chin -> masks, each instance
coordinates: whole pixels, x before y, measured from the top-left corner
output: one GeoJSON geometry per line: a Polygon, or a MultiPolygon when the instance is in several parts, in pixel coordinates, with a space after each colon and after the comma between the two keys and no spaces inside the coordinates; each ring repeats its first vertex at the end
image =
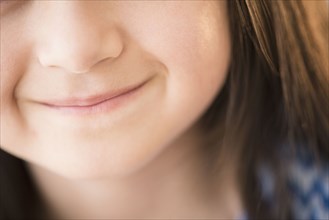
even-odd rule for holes
{"type": "Polygon", "coordinates": [[[68,179],[85,180],[94,180],[107,178],[118,179],[129,177],[142,171],[156,156],[160,152],[160,148],[150,147],[144,144],[139,146],[131,145],[129,149],[118,146],[114,147],[108,146],[99,146],[95,145],[91,146],[83,146],[75,150],[71,148],[70,152],[63,150],[67,154],[62,154],[59,150],[57,151],[49,152],[48,155],[41,155],[33,160],[31,162],[45,170],[68,179]],[[44,160],[40,160],[40,158],[45,158],[44,160]]]}

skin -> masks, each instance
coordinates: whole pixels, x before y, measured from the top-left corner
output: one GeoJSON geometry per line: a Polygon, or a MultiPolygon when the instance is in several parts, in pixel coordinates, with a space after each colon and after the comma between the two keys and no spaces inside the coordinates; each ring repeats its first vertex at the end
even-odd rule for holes
{"type": "Polygon", "coordinates": [[[197,121],[221,90],[227,75],[231,52],[226,2],[222,1],[32,1],[8,1],[1,4],[1,149],[26,161],[51,213],[62,218],[159,217],[235,217],[241,208],[232,172],[224,173],[220,186],[208,189],[203,181],[200,154],[202,139],[197,121]],[[116,109],[105,113],[77,115],[60,112],[44,106],[40,102],[67,98],[91,96],[148,80],[138,96],[116,109]]]}

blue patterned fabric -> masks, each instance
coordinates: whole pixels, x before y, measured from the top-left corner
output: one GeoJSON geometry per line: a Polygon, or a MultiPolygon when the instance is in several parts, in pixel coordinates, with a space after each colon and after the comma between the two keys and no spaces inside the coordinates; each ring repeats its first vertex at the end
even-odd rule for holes
{"type": "Polygon", "coordinates": [[[296,159],[292,161],[288,168],[289,175],[288,178],[288,186],[291,191],[292,195],[293,213],[295,219],[302,220],[329,220],[329,162],[319,162],[308,152],[306,150],[300,149],[297,153],[296,159]]]}
{"type": "MultiPolygon", "coordinates": [[[[292,216],[294,220],[329,220],[329,161],[320,160],[316,160],[309,151],[304,148],[301,148],[297,150],[295,157],[287,156],[285,161],[288,174],[287,181],[287,185],[292,197],[292,216]]],[[[270,205],[274,203],[274,175],[266,165],[265,165],[259,169],[259,176],[264,199],[269,202],[270,205]]],[[[248,219],[247,215],[243,215],[237,220],[246,220],[248,219]]]]}

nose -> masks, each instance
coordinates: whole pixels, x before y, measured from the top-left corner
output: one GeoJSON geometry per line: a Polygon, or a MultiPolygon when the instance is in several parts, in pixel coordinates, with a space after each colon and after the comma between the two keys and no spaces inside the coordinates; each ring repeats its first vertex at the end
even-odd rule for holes
{"type": "Polygon", "coordinates": [[[47,14],[43,21],[42,30],[42,37],[41,42],[38,48],[38,58],[41,65],[45,67],[60,68],[70,73],[84,73],[88,72],[99,63],[103,61],[118,58],[123,50],[123,40],[118,30],[113,24],[104,22],[101,16],[99,16],[95,7],[88,7],[82,3],[85,1],[48,1],[47,14]]]}

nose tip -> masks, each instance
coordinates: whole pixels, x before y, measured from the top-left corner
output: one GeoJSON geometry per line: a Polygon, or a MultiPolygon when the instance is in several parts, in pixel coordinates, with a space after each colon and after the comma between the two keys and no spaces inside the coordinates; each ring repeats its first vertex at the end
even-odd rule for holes
{"type": "Polygon", "coordinates": [[[121,34],[118,28],[110,21],[104,26],[104,22],[99,20],[101,18],[90,12],[87,13],[88,9],[80,1],[74,2],[73,1],[68,4],[55,4],[51,7],[61,7],[61,11],[67,15],[65,21],[60,17],[53,15],[49,15],[42,26],[42,31],[37,42],[37,54],[40,64],[44,67],[60,68],[66,72],[78,74],[90,72],[93,67],[106,60],[118,58],[122,52],[124,47],[124,42],[121,34]],[[88,18],[85,14],[89,14],[88,18]]]}
{"type": "Polygon", "coordinates": [[[41,49],[38,53],[39,62],[42,66],[47,67],[60,68],[65,70],[66,72],[78,74],[89,72],[95,65],[105,61],[114,59],[120,56],[122,52],[123,48],[122,38],[113,33],[106,36],[103,36],[103,40],[92,38],[88,38],[76,40],[69,44],[70,39],[66,39],[70,37],[61,36],[61,39],[51,38],[51,46],[46,46],[41,49]]]}

